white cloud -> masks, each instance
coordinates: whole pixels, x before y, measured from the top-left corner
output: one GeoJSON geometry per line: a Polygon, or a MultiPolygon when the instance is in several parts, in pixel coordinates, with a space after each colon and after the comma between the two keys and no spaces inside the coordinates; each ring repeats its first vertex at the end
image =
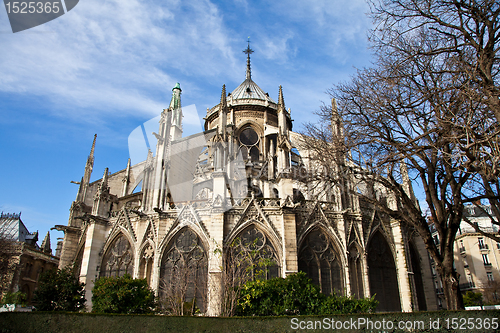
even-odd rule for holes
{"type": "Polygon", "coordinates": [[[288,41],[293,38],[293,33],[290,31],[282,34],[276,35],[268,35],[264,34],[261,38],[262,45],[257,45],[256,48],[266,59],[275,60],[279,62],[284,62],[288,60],[290,52],[291,52],[290,47],[288,44],[288,41]]]}
{"type": "MultiPolygon", "coordinates": [[[[83,108],[84,112],[94,115],[122,110],[122,114],[133,113],[157,114],[169,98],[169,91],[182,72],[203,77],[218,75],[229,64],[233,66],[235,62],[228,44],[220,13],[214,5],[204,0],[192,1],[187,4],[179,1],[160,2],[130,0],[124,1],[112,0],[104,1],[89,0],[80,2],[72,11],[49,23],[17,34],[1,34],[0,39],[6,52],[0,59],[0,91],[22,94],[26,93],[48,97],[54,104],[56,112],[72,117],[81,117],[81,111],[74,113],[75,108],[83,108]],[[206,59],[209,66],[201,59],[206,59]]],[[[7,18],[4,11],[1,18],[4,23],[0,29],[7,30],[7,18]]]]}

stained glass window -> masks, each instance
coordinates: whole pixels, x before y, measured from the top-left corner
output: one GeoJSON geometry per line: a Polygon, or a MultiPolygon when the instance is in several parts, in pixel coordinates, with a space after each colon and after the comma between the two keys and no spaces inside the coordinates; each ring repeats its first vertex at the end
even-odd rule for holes
{"type": "Polygon", "coordinates": [[[202,312],[206,311],[207,281],[208,267],[207,254],[200,238],[195,232],[188,228],[183,228],[175,237],[167,248],[163,256],[160,271],[160,292],[168,310],[174,314],[179,315],[183,315],[185,310],[193,314],[198,310],[202,312]]]}
{"type": "Polygon", "coordinates": [[[317,229],[315,229],[308,234],[302,244],[299,256],[299,270],[305,272],[310,279],[321,288],[321,292],[325,294],[331,294],[335,290],[339,293],[343,293],[343,287],[340,261],[337,249],[329,238],[324,233],[317,229]]]}
{"type": "Polygon", "coordinates": [[[251,225],[242,232],[236,238],[230,248],[228,265],[238,265],[241,269],[242,275],[241,280],[267,279],[273,278],[279,276],[279,271],[278,258],[274,247],[264,233],[253,225],[251,225]]]}
{"type": "Polygon", "coordinates": [[[102,266],[100,274],[101,277],[119,277],[128,274],[132,275],[133,271],[133,255],[130,243],[128,241],[123,234],[121,234],[115,238],[111,245],[106,252],[104,257],[102,266]]]}
{"type": "Polygon", "coordinates": [[[258,147],[259,141],[259,137],[253,128],[247,127],[241,132],[239,136],[239,140],[241,144],[240,149],[242,156],[244,160],[250,159],[252,161],[258,161],[260,157],[260,151],[258,147]]]}

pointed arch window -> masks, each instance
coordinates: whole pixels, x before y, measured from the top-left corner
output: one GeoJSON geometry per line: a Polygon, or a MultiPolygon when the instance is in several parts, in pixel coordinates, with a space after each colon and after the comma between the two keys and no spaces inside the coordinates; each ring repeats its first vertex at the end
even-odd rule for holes
{"type": "Polygon", "coordinates": [[[173,314],[180,315],[184,315],[187,310],[193,315],[198,308],[202,313],[206,311],[207,282],[208,270],[208,266],[207,253],[199,236],[192,230],[188,228],[183,228],[172,240],[163,255],[160,270],[160,296],[164,301],[168,310],[173,314]]]}
{"type": "Polygon", "coordinates": [[[240,279],[243,283],[249,280],[262,279],[266,280],[280,276],[279,262],[276,250],[265,233],[258,229],[255,225],[251,225],[244,230],[238,235],[230,246],[226,261],[226,268],[228,271],[233,270],[232,275],[236,275],[235,278],[240,279]],[[236,266],[238,271],[233,271],[236,266]]]}
{"type": "Polygon", "coordinates": [[[102,266],[100,274],[101,277],[119,277],[128,274],[132,275],[133,271],[133,253],[129,242],[123,234],[119,234],[113,241],[106,252],[103,259],[102,266]]]}
{"type": "Polygon", "coordinates": [[[349,249],[348,257],[349,259],[349,272],[351,287],[351,294],[355,296],[355,297],[359,299],[364,297],[363,278],[363,273],[361,256],[356,245],[352,244],[349,249]]]}
{"type": "Polygon", "coordinates": [[[310,279],[321,288],[321,292],[325,294],[331,294],[335,291],[341,294],[343,293],[343,284],[339,252],[329,237],[319,229],[315,229],[308,233],[301,246],[299,254],[299,270],[305,272],[310,279]]]}
{"type": "Polygon", "coordinates": [[[151,278],[152,268],[154,257],[154,250],[152,246],[148,243],[143,249],[141,252],[139,271],[139,277],[143,279],[146,279],[147,283],[151,286],[151,278]]]}

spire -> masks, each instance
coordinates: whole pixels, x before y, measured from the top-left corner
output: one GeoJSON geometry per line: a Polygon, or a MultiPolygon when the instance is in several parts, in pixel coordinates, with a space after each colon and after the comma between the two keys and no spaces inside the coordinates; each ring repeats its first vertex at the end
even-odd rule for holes
{"type": "Polygon", "coordinates": [[[50,239],[50,235],[49,231],[48,231],[43,241],[42,242],[41,246],[41,250],[46,253],[50,253],[52,252],[51,248],[50,239]]]}
{"type": "Polygon", "coordinates": [[[87,162],[85,168],[84,175],[81,180],[80,185],[79,192],[77,196],[77,201],[81,201],[83,202],[85,200],[87,188],[90,182],[90,178],[92,173],[94,162],[94,153],[97,134],[95,134],[94,137],[93,142],[90,153],[88,157],[87,162]]]}
{"type": "Polygon", "coordinates": [[[338,112],[338,108],[337,103],[335,98],[332,98],[331,102],[332,106],[332,115],[338,118],[339,116],[338,112]]]}
{"type": "Polygon", "coordinates": [[[225,83],[222,88],[221,97],[220,105],[221,109],[223,109],[227,107],[226,92],[226,90],[225,83]]]}
{"type": "Polygon", "coordinates": [[[88,184],[90,180],[90,177],[92,172],[94,161],[94,153],[96,140],[97,134],[95,134],[94,137],[93,142],[90,153],[88,157],[86,166],[85,170],[84,181],[88,184]]]}
{"type": "Polygon", "coordinates": [[[250,58],[250,54],[254,52],[250,47],[250,37],[248,37],[248,44],[247,49],[246,49],[243,51],[246,55],[247,53],[247,61],[246,78],[247,80],[251,80],[251,73],[250,58]]]}
{"type": "Polygon", "coordinates": [[[94,135],[93,143],[91,149],[91,151],[89,157],[90,159],[91,157],[93,161],[95,146],[97,134],[94,135]]]}
{"type": "Polygon", "coordinates": [[[287,135],[288,131],[291,128],[288,128],[288,122],[286,112],[283,95],[282,87],[280,84],[279,88],[278,107],[277,111],[278,115],[278,123],[279,133],[286,135],[287,135]]]}
{"type": "Polygon", "coordinates": [[[219,112],[219,135],[220,133],[224,139],[226,134],[227,118],[227,106],[226,93],[226,89],[225,85],[223,85],[221,94],[221,98],[219,112]]]}
{"type": "Polygon", "coordinates": [[[173,140],[178,139],[182,137],[182,122],[183,114],[182,116],[181,97],[181,91],[180,84],[177,82],[173,89],[172,97],[169,108],[169,111],[172,111],[172,122],[171,120],[172,131],[173,131],[171,136],[173,140]]]}
{"type": "Polygon", "coordinates": [[[85,167],[84,181],[88,184],[90,181],[90,177],[92,172],[94,161],[94,153],[97,134],[95,134],[94,137],[93,142],[90,153],[87,160],[86,169],[85,167]]]}
{"type": "Polygon", "coordinates": [[[92,209],[92,215],[104,217],[108,215],[110,207],[109,203],[110,201],[110,196],[108,184],[108,172],[109,174],[108,168],[105,168],[104,174],[100,184],[99,184],[96,192],[94,196],[94,201],[92,209]]]}
{"type": "Polygon", "coordinates": [[[124,178],[123,179],[122,196],[125,196],[127,193],[130,180],[131,159],[129,158],[128,160],[124,178]]]}
{"type": "Polygon", "coordinates": [[[108,186],[108,176],[109,172],[108,167],[106,167],[103,176],[102,181],[100,185],[100,188],[103,190],[107,188],[108,186]]]}
{"type": "Polygon", "coordinates": [[[340,143],[343,139],[343,130],[341,122],[341,118],[338,112],[338,107],[335,98],[332,98],[331,103],[331,125],[332,133],[336,139],[340,143]]]}
{"type": "Polygon", "coordinates": [[[284,111],[285,109],[285,105],[283,95],[282,87],[280,84],[279,89],[278,105],[283,109],[280,110],[284,111]]]}
{"type": "Polygon", "coordinates": [[[181,107],[181,103],[180,96],[182,91],[180,87],[180,83],[177,82],[173,89],[172,90],[172,96],[171,101],[169,107],[170,112],[172,110],[178,109],[181,107]]]}

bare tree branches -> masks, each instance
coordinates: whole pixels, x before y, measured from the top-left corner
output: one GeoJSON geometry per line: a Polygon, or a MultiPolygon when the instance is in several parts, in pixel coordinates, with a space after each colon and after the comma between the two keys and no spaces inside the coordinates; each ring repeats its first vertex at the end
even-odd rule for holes
{"type": "MultiPolygon", "coordinates": [[[[358,182],[343,191],[358,188],[357,194],[391,217],[404,221],[417,230],[434,260],[443,282],[448,309],[462,308],[461,296],[458,288],[458,277],[453,267],[453,242],[463,217],[464,204],[486,198],[492,207],[491,222],[499,226],[499,193],[500,161],[499,138],[500,102],[499,75],[500,5],[498,1],[416,0],[383,1],[372,3],[372,15],[378,27],[370,35],[376,58],[374,67],[358,71],[351,81],[334,87],[329,93],[339,101],[338,114],[335,103],[332,108],[323,107],[319,114],[324,125],[308,125],[306,135],[314,138],[304,141],[314,153],[311,157],[317,165],[339,164],[339,146],[346,154],[341,157],[347,161],[341,167],[358,182]],[[424,190],[429,213],[440,238],[439,246],[434,243],[426,220],[412,194],[410,177],[418,181],[424,190]],[[345,137],[340,140],[332,120],[342,117],[345,137]]],[[[326,182],[340,182],[342,174],[337,172],[338,179],[324,178],[326,182]]],[[[498,240],[498,236],[490,232],[488,236],[498,240]]]]}
{"type": "Polygon", "coordinates": [[[0,300],[4,293],[8,292],[10,287],[12,277],[15,270],[18,264],[17,260],[14,260],[14,257],[20,254],[20,249],[21,245],[13,239],[7,224],[0,224],[0,300]]]}

